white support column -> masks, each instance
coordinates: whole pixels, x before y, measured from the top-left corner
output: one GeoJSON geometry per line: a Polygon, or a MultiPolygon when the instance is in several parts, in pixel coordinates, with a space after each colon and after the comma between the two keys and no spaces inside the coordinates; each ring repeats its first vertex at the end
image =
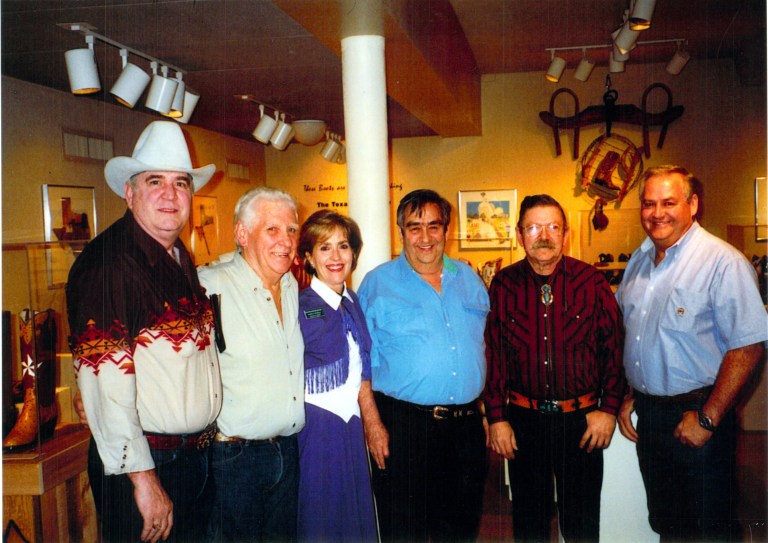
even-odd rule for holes
{"type": "Polygon", "coordinates": [[[342,57],[345,135],[347,150],[347,183],[349,214],[360,226],[364,242],[364,247],[356,270],[353,275],[353,289],[357,288],[367,272],[391,258],[391,240],[389,191],[388,142],[384,48],[385,39],[382,35],[349,35],[341,40],[342,57]]]}

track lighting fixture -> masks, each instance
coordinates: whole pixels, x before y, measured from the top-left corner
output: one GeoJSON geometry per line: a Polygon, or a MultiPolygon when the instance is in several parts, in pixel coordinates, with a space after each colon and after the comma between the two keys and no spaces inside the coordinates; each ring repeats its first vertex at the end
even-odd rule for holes
{"type": "Polygon", "coordinates": [[[566,61],[561,57],[556,57],[554,54],[555,50],[552,50],[552,57],[551,62],[545,76],[547,80],[554,83],[558,82],[566,66],[566,61]]]}
{"type": "Polygon", "coordinates": [[[259,104],[259,120],[252,133],[255,139],[265,144],[270,144],[278,150],[284,150],[292,140],[307,146],[313,146],[320,142],[326,134],[326,122],[321,120],[291,120],[289,123],[286,119],[293,116],[274,107],[261,102],[250,95],[235,95],[235,98],[259,104]],[[274,117],[266,113],[266,108],[273,111],[274,117]]]}
{"type": "Polygon", "coordinates": [[[186,123],[189,119],[199,99],[199,93],[186,93],[182,69],[119,43],[95,32],[94,27],[86,23],[58,23],[60,27],[84,34],[88,49],[76,49],[65,52],[65,56],[72,94],[86,94],[101,91],[93,49],[95,40],[119,49],[123,70],[110,90],[118,102],[130,108],[134,107],[151,80],[151,84],[145,104],[147,108],[186,123]],[[135,64],[128,61],[129,53],[150,62],[152,76],[135,64]],[[169,70],[176,72],[176,78],[172,79],[168,77],[169,70]]]}
{"type": "Polygon", "coordinates": [[[94,55],[94,40],[93,36],[86,35],[85,39],[87,47],[78,49],[69,50],[65,52],[65,59],[71,90],[75,94],[89,94],[97,92],[101,90],[97,67],[94,55]]]}
{"type": "Polygon", "coordinates": [[[584,55],[574,73],[574,78],[584,81],[588,79],[594,66],[594,62],[587,58],[587,49],[611,49],[609,60],[609,72],[614,73],[624,72],[624,64],[629,58],[629,51],[637,46],[676,43],[678,49],[667,67],[667,72],[673,75],[678,75],[690,58],[688,52],[681,48],[681,44],[687,43],[685,39],[679,38],[642,41],[635,41],[630,45],[626,41],[623,48],[618,46],[619,38],[626,25],[614,32],[615,42],[611,44],[546,48],[545,51],[550,51],[552,60],[545,75],[549,81],[558,82],[566,66],[566,61],[561,57],[554,56],[557,51],[582,50],[584,55]]]}
{"type": "Polygon", "coordinates": [[[575,78],[585,83],[589,78],[595,65],[593,61],[589,59],[586,55],[586,49],[584,49],[582,59],[576,69],[574,75],[575,78]]]}
{"type": "Polygon", "coordinates": [[[655,7],[656,0],[634,0],[628,20],[631,30],[640,31],[650,29],[653,12],[655,7]]]}
{"type": "Polygon", "coordinates": [[[120,53],[123,69],[120,75],[110,90],[110,93],[114,95],[117,101],[132,109],[149,83],[150,77],[146,72],[134,64],[128,61],[128,49],[120,49],[120,53]]]}

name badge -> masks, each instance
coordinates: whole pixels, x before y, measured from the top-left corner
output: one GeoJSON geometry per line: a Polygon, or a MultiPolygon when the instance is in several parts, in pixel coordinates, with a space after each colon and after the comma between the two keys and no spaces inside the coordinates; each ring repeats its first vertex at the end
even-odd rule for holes
{"type": "Polygon", "coordinates": [[[313,309],[304,311],[305,318],[310,319],[319,318],[324,317],[324,312],[323,308],[316,308],[318,309],[313,309]]]}

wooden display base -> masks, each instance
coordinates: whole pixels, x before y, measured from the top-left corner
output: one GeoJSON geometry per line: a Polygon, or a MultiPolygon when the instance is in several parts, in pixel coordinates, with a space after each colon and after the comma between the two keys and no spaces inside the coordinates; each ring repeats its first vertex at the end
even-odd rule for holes
{"type": "Polygon", "coordinates": [[[31,542],[84,541],[97,541],[97,523],[93,501],[87,474],[87,462],[90,433],[88,429],[80,425],[70,424],[57,429],[53,437],[40,445],[42,450],[29,453],[3,454],[3,530],[12,519],[24,537],[31,542]]]}

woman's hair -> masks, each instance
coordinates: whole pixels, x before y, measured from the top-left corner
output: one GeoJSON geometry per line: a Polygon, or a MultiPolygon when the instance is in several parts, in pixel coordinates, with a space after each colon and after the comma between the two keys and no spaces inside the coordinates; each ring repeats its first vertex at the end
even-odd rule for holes
{"type": "Polygon", "coordinates": [[[325,209],[313,213],[301,226],[298,250],[300,257],[304,262],[305,271],[314,276],[315,270],[306,257],[307,253],[311,254],[315,246],[331,237],[337,228],[343,232],[349,243],[353,253],[352,270],[356,268],[357,263],[363,244],[359,227],[355,221],[348,217],[340,214],[335,211],[325,209]]]}

